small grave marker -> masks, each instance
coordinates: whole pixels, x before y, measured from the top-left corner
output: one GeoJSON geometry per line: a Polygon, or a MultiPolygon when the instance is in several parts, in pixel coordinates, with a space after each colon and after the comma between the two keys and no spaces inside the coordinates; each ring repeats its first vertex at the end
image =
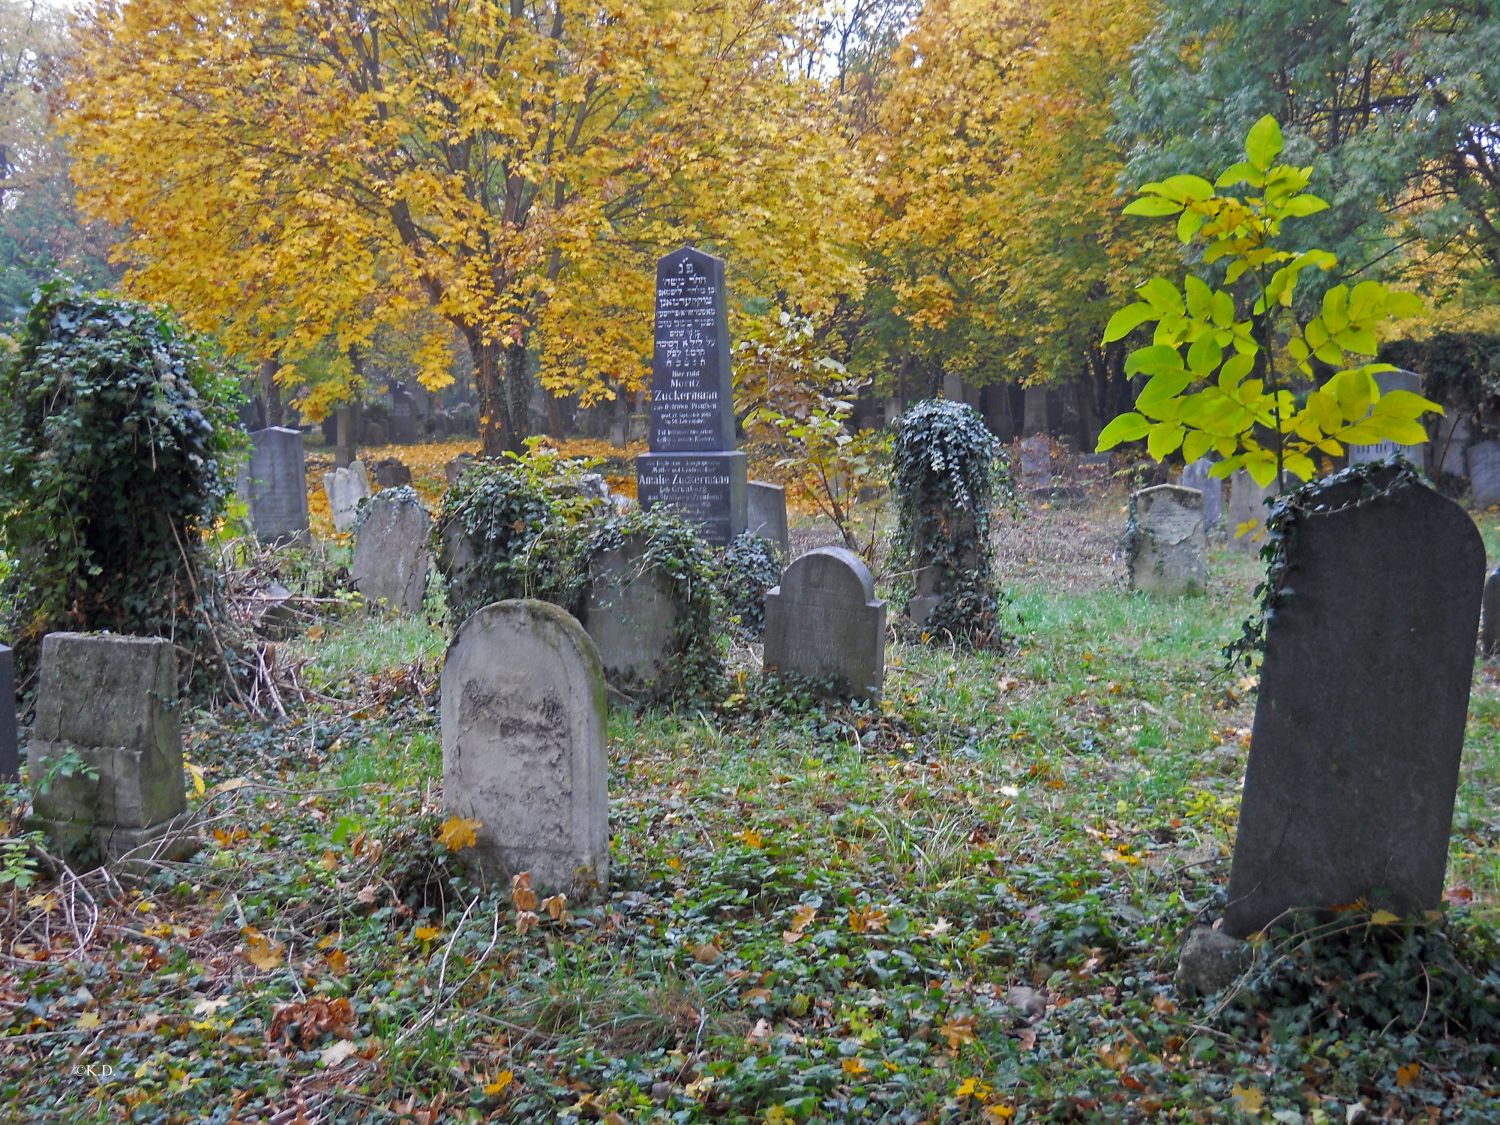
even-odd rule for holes
{"type": "Polygon", "coordinates": [[[420,613],[432,560],[428,539],[432,520],[412,490],[403,488],[384,491],[366,503],[357,528],[351,573],[356,589],[372,602],[383,602],[398,612],[410,614],[420,613]]]}
{"type": "Polygon", "coordinates": [[[834,693],[879,700],[883,687],[886,602],[876,599],[872,575],[860,557],[844,548],[823,547],[798,557],[786,571],[779,586],[766,593],[765,669],[828,682],[834,693]]]}
{"type": "Polygon", "coordinates": [[[1130,496],[1131,530],[1127,553],[1131,589],[1154,594],[1173,595],[1203,591],[1207,586],[1206,541],[1203,516],[1203,494],[1194,489],[1170,485],[1163,485],[1141,490],[1130,496]]]}
{"type": "Polygon", "coordinates": [[[247,502],[256,538],[263,543],[272,544],[305,539],[309,528],[309,519],[303,438],[300,431],[283,427],[270,427],[249,434],[252,447],[249,463],[241,469],[240,485],[247,502]]]}

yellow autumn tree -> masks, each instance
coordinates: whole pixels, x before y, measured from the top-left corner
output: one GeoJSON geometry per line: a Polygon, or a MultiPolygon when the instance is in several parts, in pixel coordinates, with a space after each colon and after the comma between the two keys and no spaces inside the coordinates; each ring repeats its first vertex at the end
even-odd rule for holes
{"type": "Polygon", "coordinates": [[[342,353],[430,308],[445,323],[426,340],[423,382],[432,387],[447,381],[447,335],[456,328],[474,359],[485,450],[517,449],[526,434],[527,351],[540,351],[544,386],[589,402],[644,383],[650,351],[653,259],[687,240],[728,257],[735,294],[771,296],[814,310],[861,284],[854,253],[827,217],[842,211],[837,138],[808,115],[818,88],[791,65],[808,12],[801,2],[650,0],[132,0],[103,0],[79,30],[80,59],[66,122],[84,206],[129,228],[120,249],[133,290],[174,305],[192,325],[217,333],[237,355],[295,358],[331,340],[342,353]]]}
{"type": "Polygon", "coordinates": [[[887,294],[889,314],[918,360],[981,385],[1000,381],[1063,382],[1091,374],[1101,383],[1113,376],[1123,387],[1122,348],[1111,354],[1097,345],[1110,310],[1140,272],[1138,259],[1159,252],[1167,243],[1142,244],[1141,232],[1119,216],[1122,151],[1110,136],[1112,87],[1127,66],[1132,47],[1150,24],[1146,0],[1092,6],[1057,0],[929,0],[904,43],[869,146],[878,174],[877,201],[889,219],[877,227],[875,275],[887,294]]]}

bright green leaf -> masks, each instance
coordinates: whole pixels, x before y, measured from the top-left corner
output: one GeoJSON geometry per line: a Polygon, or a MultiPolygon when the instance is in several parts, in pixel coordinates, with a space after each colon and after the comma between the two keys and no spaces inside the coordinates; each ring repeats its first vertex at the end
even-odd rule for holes
{"type": "Polygon", "coordinates": [[[1124,337],[1141,324],[1158,318],[1158,314],[1151,305],[1143,302],[1135,302],[1120,309],[1110,318],[1103,337],[1103,343],[1109,343],[1124,337]]]}
{"type": "Polygon", "coordinates": [[[1260,119],[1250,130],[1246,142],[1246,153],[1249,163],[1260,169],[1268,169],[1271,163],[1283,149],[1283,136],[1279,125],[1273,116],[1268,114],[1260,119]]]}
{"type": "Polygon", "coordinates": [[[1096,452],[1104,452],[1123,442],[1139,440],[1147,435],[1151,428],[1147,420],[1136,412],[1127,412],[1116,417],[1101,431],[1096,446],[1096,452]]]}

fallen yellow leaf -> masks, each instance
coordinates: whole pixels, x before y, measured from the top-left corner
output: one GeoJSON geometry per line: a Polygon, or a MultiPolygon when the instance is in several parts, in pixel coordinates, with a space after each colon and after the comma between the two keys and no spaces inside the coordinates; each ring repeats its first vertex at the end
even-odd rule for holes
{"type": "Polygon", "coordinates": [[[1237,1084],[1232,1087],[1230,1099],[1236,1109],[1247,1114],[1259,1114],[1264,1107],[1265,1095],[1261,1090],[1251,1087],[1242,1087],[1237,1084]]]}
{"type": "Polygon", "coordinates": [[[464,848],[474,847],[477,842],[477,829],[482,826],[482,822],[476,819],[455,817],[447,818],[440,826],[437,839],[450,851],[458,851],[464,848]]]}
{"type": "Polygon", "coordinates": [[[490,1096],[498,1096],[511,1086],[514,1080],[514,1074],[512,1070],[506,1069],[496,1076],[494,1080],[483,1087],[483,1092],[490,1096]]]}

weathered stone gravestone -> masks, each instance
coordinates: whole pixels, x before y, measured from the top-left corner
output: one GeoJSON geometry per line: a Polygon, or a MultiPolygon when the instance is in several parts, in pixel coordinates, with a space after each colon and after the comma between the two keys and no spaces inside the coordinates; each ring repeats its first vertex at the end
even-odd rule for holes
{"type": "Polygon", "coordinates": [[[1201,458],[1185,466],[1179,483],[1184,487],[1199,490],[1203,495],[1203,521],[1205,532],[1210,533],[1223,530],[1224,500],[1224,481],[1208,475],[1213,462],[1205,458],[1201,458]]]}
{"type": "Polygon", "coordinates": [[[656,280],[656,308],[649,454],[637,456],[638,498],[645,511],[659,504],[673,507],[698,527],[705,540],[723,546],[747,528],[746,456],[736,450],[723,261],[686,246],[658,261],[656,280]]]}
{"type": "MultiPolygon", "coordinates": [[[[1387,440],[1368,445],[1350,444],[1347,448],[1347,458],[1350,465],[1381,460],[1392,455],[1402,455],[1418,466],[1424,465],[1424,444],[1414,445],[1402,445],[1387,440]]],[[[1374,377],[1382,395],[1397,391],[1406,391],[1418,394],[1422,393],[1422,378],[1418,373],[1404,370],[1378,372],[1374,377]]]]}
{"type": "Polygon", "coordinates": [[[1468,461],[1472,495],[1475,503],[1485,506],[1500,502],[1500,441],[1485,441],[1470,446],[1468,450],[1468,461]]]}
{"type": "Polygon", "coordinates": [[[1045,434],[1037,433],[1021,440],[1019,444],[1019,458],[1021,469],[1022,486],[1028,495],[1045,496],[1051,493],[1056,483],[1050,439],[1045,434]]]}
{"type": "Polygon", "coordinates": [[[404,384],[398,384],[391,392],[390,425],[390,439],[393,444],[411,444],[417,440],[417,428],[415,416],[415,402],[414,397],[404,384]]]}
{"type": "Polygon", "coordinates": [[[1299,491],[1285,534],[1286,586],[1266,624],[1264,658],[1232,868],[1224,928],[1238,937],[1261,931],[1292,908],[1327,909],[1355,902],[1405,915],[1439,907],[1468,705],[1485,556],[1479,533],[1466,512],[1425,485],[1410,471],[1387,466],[1371,472],[1374,497],[1361,497],[1361,481],[1338,476],[1299,491]]]}
{"type": "Polygon", "coordinates": [[[351,574],[356,589],[372,602],[384,602],[397,612],[413,614],[421,610],[431,563],[428,539],[431,528],[431,518],[410,488],[383,491],[366,503],[357,527],[351,574]]]}
{"type": "Polygon", "coordinates": [[[446,482],[450,487],[457,484],[463,473],[476,462],[474,455],[469,453],[460,453],[445,464],[444,469],[446,482]]]}
{"type": "Polygon", "coordinates": [[[335,530],[342,533],[349,530],[355,525],[359,503],[373,495],[370,483],[363,461],[355,460],[346,468],[337,468],[323,475],[323,486],[329,503],[335,530]]]}
{"type": "Polygon", "coordinates": [[[1481,651],[1486,658],[1500,655],[1500,567],[1496,567],[1485,579],[1482,600],[1481,651]]]}
{"type": "Polygon", "coordinates": [[[765,671],[787,673],[827,683],[835,694],[879,700],[883,689],[886,603],[875,598],[872,574],[859,556],[843,548],[821,547],[801,556],[786,570],[780,585],[765,594],[766,622],[764,660],[765,671]]]}
{"type": "Polygon", "coordinates": [[[790,544],[786,500],[784,487],[764,482],[750,481],[747,488],[748,532],[777,544],[784,565],[789,556],[790,544]]]}
{"type": "Polygon", "coordinates": [[[1469,416],[1462,407],[1447,406],[1447,413],[1436,421],[1437,431],[1428,453],[1429,470],[1435,478],[1440,473],[1467,478],[1468,471],[1467,452],[1472,436],[1472,428],[1469,416]]]}
{"type": "Polygon", "coordinates": [[[1264,501],[1277,493],[1275,482],[1263,488],[1257,485],[1247,472],[1240,470],[1232,474],[1230,480],[1230,494],[1226,524],[1227,543],[1233,549],[1249,554],[1256,554],[1265,543],[1266,535],[1265,523],[1268,511],[1264,501]],[[1241,528],[1254,524],[1241,534],[1241,528]]]}
{"type": "Polygon", "coordinates": [[[1207,584],[1207,543],[1203,517],[1203,494],[1194,489],[1170,485],[1162,485],[1135,492],[1130,499],[1130,529],[1127,546],[1127,562],[1131,589],[1159,595],[1173,595],[1203,591],[1207,584]]]}
{"type": "Polygon", "coordinates": [[[382,488],[394,488],[412,484],[412,475],[409,468],[396,457],[382,459],[374,463],[371,473],[371,477],[374,483],[382,488]]]}
{"type": "Polygon", "coordinates": [[[54,632],[43,638],[33,739],[28,747],[28,766],[36,820],[63,851],[74,853],[90,842],[106,859],[118,859],[130,852],[173,858],[192,851],[196,842],[182,831],[187,820],[182,755],[177,715],[177,669],[173,644],[166,639],[54,632]],[[61,770],[69,757],[73,767],[65,777],[61,770]]]}
{"type": "Polygon", "coordinates": [[[445,808],[451,815],[478,821],[476,856],[484,874],[504,882],[520,872],[531,872],[535,890],[579,896],[607,887],[609,872],[605,685],[596,648],[578,622],[558,607],[536,600],[509,600],[483,607],[463,624],[449,647],[441,677],[441,719],[445,808]]]}
{"type": "Polygon", "coordinates": [[[272,427],[250,433],[252,449],[248,464],[241,470],[240,485],[250,511],[251,522],[257,539],[262,543],[273,544],[306,538],[309,526],[305,461],[302,434],[298,430],[281,427],[272,427]]]}
{"type": "Polygon", "coordinates": [[[0,782],[17,780],[19,776],[18,736],[18,726],[14,680],[14,661],[10,646],[0,645],[0,782]]]}
{"type": "Polygon", "coordinates": [[[676,674],[671,662],[676,646],[675,635],[683,608],[675,598],[669,576],[646,561],[646,541],[639,536],[629,536],[621,547],[600,553],[592,562],[581,621],[596,648],[609,685],[628,695],[639,689],[649,691],[672,682],[676,674]]]}

